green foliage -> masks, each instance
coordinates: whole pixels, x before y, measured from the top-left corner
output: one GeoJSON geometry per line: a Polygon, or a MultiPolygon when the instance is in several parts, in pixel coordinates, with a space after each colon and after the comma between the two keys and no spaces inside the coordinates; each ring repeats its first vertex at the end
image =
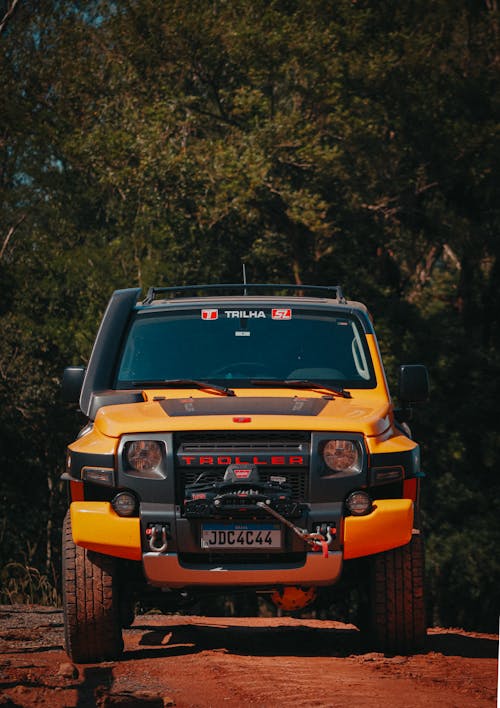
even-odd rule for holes
{"type": "Polygon", "coordinates": [[[63,365],[86,362],[104,305],[115,287],[239,280],[243,261],[252,281],[343,283],[348,296],[366,301],[373,311],[393,389],[399,361],[422,361],[430,368],[433,392],[429,406],[416,414],[414,425],[428,474],[423,497],[434,621],[492,628],[500,571],[494,557],[498,511],[491,499],[499,499],[495,470],[500,444],[496,423],[500,362],[500,287],[498,187],[495,168],[499,161],[498,10],[493,2],[433,2],[278,0],[191,2],[146,0],[34,3],[19,3],[0,37],[0,82],[5,99],[0,106],[0,430],[0,496],[5,512],[1,546],[2,564],[19,561],[50,575],[58,562],[58,531],[63,507],[59,482],[65,443],[73,438],[80,420],[60,404],[58,386],[63,365]]]}
{"type": "Polygon", "coordinates": [[[52,582],[36,568],[17,562],[9,562],[2,569],[0,575],[1,582],[0,599],[0,604],[12,604],[25,603],[47,605],[59,605],[60,596],[54,583],[52,582]]]}

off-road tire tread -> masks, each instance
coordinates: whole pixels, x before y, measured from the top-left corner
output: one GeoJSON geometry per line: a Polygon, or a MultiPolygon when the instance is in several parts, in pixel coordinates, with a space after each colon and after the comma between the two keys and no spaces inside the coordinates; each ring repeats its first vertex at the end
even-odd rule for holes
{"type": "Polygon", "coordinates": [[[63,528],[63,597],[65,640],[66,650],[70,658],[77,663],[84,663],[115,659],[119,657],[123,650],[123,643],[118,605],[117,572],[115,559],[77,546],[73,542],[69,512],[65,518],[63,528]]]}
{"type": "Polygon", "coordinates": [[[407,654],[422,648],[425,642],[426,632],[426,623],[424,589],[424,550],[422,536],[414,535],[410,543],[402,547],[374,556],[372,564],[371,593],[371,624],[372,636],[377,649],[387,652],[407,654]]]}

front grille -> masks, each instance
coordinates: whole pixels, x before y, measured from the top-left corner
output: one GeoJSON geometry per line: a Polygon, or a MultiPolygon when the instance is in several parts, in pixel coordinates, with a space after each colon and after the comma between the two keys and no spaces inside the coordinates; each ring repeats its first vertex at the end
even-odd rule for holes
{"type": "Polygon", "coordinates": [[[291,431],[261,432],[255,431],[243,433],[228,431],[184,433],[174,436],[178,503],[182,506],[185,496],[185,487],[199,481],[204,483],[221,482],[229,463],[234,462],[243,464],[243,460],[256,464],[261,482],[269,483],[272,477],[285,478],[292,491],[292,499],[296,502],[304,502],[308,500],[309,488],[309,469],[310,433],[291,431]]]}
{"type": "MultiPolygon", "coordinates": [[[[287,468],[278,467],[271,469],[266,469],[259,466],[259,477],[262,482],[269,482],[272,476],[285,477],[288,485],[292,488],[292,499],[297,502],[302,501],[307,501],[309,477],[309,470],[301,467],[287,468]]],[[[222,482],[227,467],[221,467],[213,468],[208,471],[205,467],[190,468],[184,467],[177,470],[182,486],[182,501],[184,498],[184,490],[186,485],[193,484],[202,475],[203,483],[218,482],[222,482]]]]}

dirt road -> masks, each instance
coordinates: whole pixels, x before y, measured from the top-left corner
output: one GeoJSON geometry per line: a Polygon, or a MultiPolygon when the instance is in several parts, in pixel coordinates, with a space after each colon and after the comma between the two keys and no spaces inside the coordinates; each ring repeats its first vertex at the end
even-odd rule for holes
{"type": "Polygon", "coordinates": [[[51,708],[93,706],[130,708],[135,706],[191,708],[255,706],[265,708],[277,708],[282,706],[350,708],[361,705],[388,708],[464,708],[492,707],[496,704],[498,642],[494,635],[466,633],[460,630],[430,630],[426,651],[413,657],[387,656],[366,650],[355,627],[335,622],[286,618],[210,618],[178,616],[144,615],[137,618],[132,628],[125,631],[125,652],[122,660],[98,665],[72,665],[63,650],[62,614],[59,610],[39,607],[4,606],[0,608],[0,706],[46,706],[51,708]]]}

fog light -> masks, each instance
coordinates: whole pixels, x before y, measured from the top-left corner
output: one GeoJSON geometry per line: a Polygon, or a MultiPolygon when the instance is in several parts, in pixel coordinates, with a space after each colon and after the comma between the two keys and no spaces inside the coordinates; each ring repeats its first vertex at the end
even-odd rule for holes
{"type": "Polygon", "coordinates": [[[348,510],[352,515],[359,516],[369,514],[372,508],[372,503],[368,494],[363,491],[355,491],[348,496],[345,503],[348,510]]]}
{"type": "Polygon", "coordinates": [[[128,492],[121,492],[114,497],[111,503],[116,513],[120,516],[127,517],[131,516],[135,513],[137,506],[137,501],[134,495],[128,492]]]}

